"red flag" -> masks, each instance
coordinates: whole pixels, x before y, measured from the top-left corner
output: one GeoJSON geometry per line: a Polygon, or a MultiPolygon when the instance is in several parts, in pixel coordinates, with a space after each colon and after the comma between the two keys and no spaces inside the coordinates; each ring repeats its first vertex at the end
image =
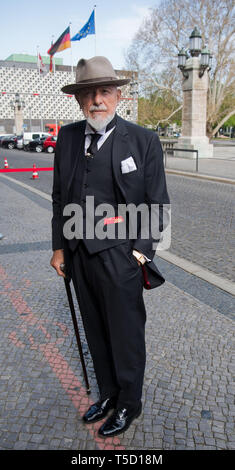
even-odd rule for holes
{"type": "Polygon", "coordinates": [[[53,57],[54,56],[50,55],[50,64],[49,71],[52,72],[53,70],[53,57]]]}
{"type": "Polygon", "coordinates": [[[46,74],[47,72],[46,66],[45,65],[42,60],[42,58],[39,52],[38,54],[38,67],[41,75],[42,74],[46,74]]]}

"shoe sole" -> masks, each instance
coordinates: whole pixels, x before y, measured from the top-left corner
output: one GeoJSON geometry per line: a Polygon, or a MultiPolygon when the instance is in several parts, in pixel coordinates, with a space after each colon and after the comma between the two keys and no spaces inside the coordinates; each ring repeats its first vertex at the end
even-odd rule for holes
{"type": "Polygon", "coordinates": [[[130,424],[121,430],[116,431],[112,433],[105,435],[104,435],[100,433],[99,434],[99,429],[98,431],[99,437],[107,438],[115,436],[123,433],[128,429],[135,419],[136,419],[141,415],[142,411],[142,408],[140,411],[136,413],[132,419],[130,424]]]}

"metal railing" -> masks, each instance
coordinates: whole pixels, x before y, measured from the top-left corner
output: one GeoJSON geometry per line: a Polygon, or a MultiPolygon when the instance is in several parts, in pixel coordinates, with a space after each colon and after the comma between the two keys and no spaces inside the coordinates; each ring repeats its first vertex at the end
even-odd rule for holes
{"type": "Polygon", "coordinates": [[[174,154],[174,151],[191,152],[196,153],[196,172],[198,172],[198,150],[194,149],[187,149],[177,148],[173,148],[173,146],[171,147],[163,148],[163,151],[165,163],[165,167],[166,169],[167,161],[167,154],[170,152],[174,154]]]}
{"type": "Polygon", "coordinates": [[[160,140],[163,150],[167,149],[165,148],[173,149],[174,145],[178,142],[176,139],[166,140],[168,139],[164,140],[160,139],[160,140]]]}

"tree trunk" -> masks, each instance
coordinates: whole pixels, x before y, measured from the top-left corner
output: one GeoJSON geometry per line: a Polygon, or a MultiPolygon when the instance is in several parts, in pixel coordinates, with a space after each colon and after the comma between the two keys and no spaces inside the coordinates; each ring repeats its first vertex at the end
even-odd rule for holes
{"type": "Polygon", "coordinates": [[[223,125],[231,116],[235,115],[235,109],[232,110],[232,111],[225,116],[213,130],[211,136],[212,137],[214,136],[223,125]]]}
{"type": "Polygon", "coordinates": [[[211,121],[207,121],[206,128],[206,134],[209,139],[211,139],[213,135],[213,130],[212,123],[211,121]]]}

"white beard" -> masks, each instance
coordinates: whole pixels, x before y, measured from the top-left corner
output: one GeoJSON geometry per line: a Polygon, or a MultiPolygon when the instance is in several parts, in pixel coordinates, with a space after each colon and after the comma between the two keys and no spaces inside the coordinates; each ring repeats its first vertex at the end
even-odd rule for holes
{"type": "Polygon", "coordinates": [[[109,115],[104,118],[101,116],[97,116],[97,118],[93,119],[90,117],[85,116],[89,124],[94,130],[99,131],[106,127],[113,118],[115,114],[114,112],[112,115],[109,115]]]}

